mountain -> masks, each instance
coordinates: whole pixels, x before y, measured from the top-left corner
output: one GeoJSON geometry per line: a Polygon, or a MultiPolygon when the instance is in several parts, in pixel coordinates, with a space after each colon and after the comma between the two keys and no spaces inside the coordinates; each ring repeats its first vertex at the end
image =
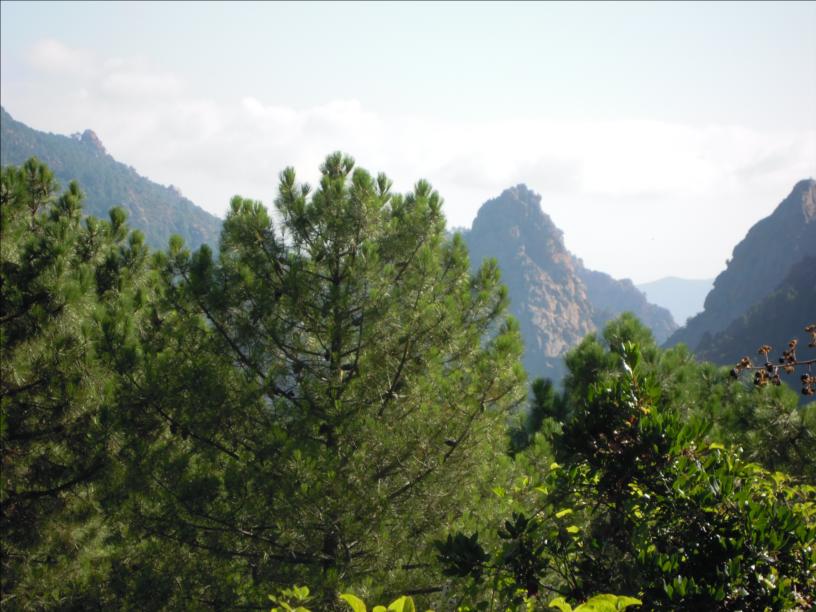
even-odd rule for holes
{"type": "Polygon", "coordinates": [[[150,245],[156,248],[165,248],[171,234],[179,234],[192,249],[204,243],[217,247],[222,222],[181,195],[176,188],[159,185],[140,175],[132,168],[117,161],[108,154],[97,135],[91,130],[70,137],[37,131],[13,119],[4,109],[0,108],[0,165],[20,165],[31,157],[36,157],[50,166],[63,188],[72,180],[77,180],[85,196],[84,207],[87,214],[107,219],[109,209],[118,205],[128,211],[128,226],[142,231],[150,245]]]}
{"type": "Polygon", "coordinates": [[[658,343],[663,343],[677,328],[674,318],[667,309],[649,302],[646,295],[635,286],[630,279],[617,280],[605,273],[586,269],[579,261],[578,273],[587,288],[587,295],[595,312],[593,320],[598,328],[602,328],[606,322],[627,311],[632,312],[650,329],[658,343]]]}
{"type": "MultiPolygon", "coordinates": [[[[729,324],[725,330],[713,335],[708,333],[701,339],[696,352],[698,358],[726,365],[735,364],[743,356],[748,356],[755,361],[758,347],[767,344],[773,347],[772,357],[780,354],[791,339],[798,338],[800,342],[797,354],[800,359],[816,357],[816,350],[807,347],[805,327],[816,322],[816,257],[810,256],[795,264],[775,290],[729,324]]],[[[799,380],[792,383],[798,385],[799,380]]]]}
{"type": "Polygon", "coordinates": [[[477,266],[486,258],[496,258],[502,273],[502,280],[508,289],[511,302],[510,311],[518,319],[525,344],[525,366],[532,376],[546,376],[559,381],[565,373],[562,358],[566,351],[595,329],[593,311],[574,259],[564,246],[562,233],[540,208],[540,197],[522,185],[503,191],[500,196],[485,203],[480,209],[470,231],[464,234],[473,265],[477,266]]]}
{"type": "Polygon", "coordinates": [[[781,202],[771,215],[755,224],[740,243],[735,247],[725,270],[715,279],[713,288],[706,298],[703,311],[689,320],[686,325],[671,336],[666,345],[670,346],[682,342],[694,350],[699,346],[705,334],[716,334],[727,329],[730,323],[747,312],[753,306],[772,293],[786,276],[792,266],[807,257],[816,256],[816,181],[809,179],[797,182],[790,195],[781,202]]]}
{"type": "Polygon", "coordinates": [[[532,376],[545,376],[560,382],[565,372],[562,356],[585,336],[625,310],[631,310],[664,338],[676,327],[668,311],[650,304],[630,281],[618,281],[605,274],[586,269],[581,261],[565,248],[562,232],[541,209],[541,197],[522,184],[506,190],[497,198],[488,201],[480,209],[471,229],[462,234],[469,248],[472,264],[477,267],[485,258],[495,258],[501,269],[503,282],[507,285],[511,302],[510,311],[518,319],[525,342],[525,366],[532,376]]]}
{"type": "Polygon", "coordinates": [[[712,288],[714,279],[685,279],[674,277],[666,277],[650,282],[636,285],[638,289],[644,293],[647,299],[668,309],[672,314],[674,320],[681,324],[691,317],[703,310],[705,298],[712,288]]]}

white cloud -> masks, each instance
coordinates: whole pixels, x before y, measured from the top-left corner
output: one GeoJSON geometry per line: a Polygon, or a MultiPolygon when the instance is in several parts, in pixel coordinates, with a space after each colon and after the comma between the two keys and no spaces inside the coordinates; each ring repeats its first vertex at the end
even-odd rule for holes
{"type": "Polygon", "coordinates": [[[93,62],[91,54],[86,51],[70,47],[57,40],[48,38],[41,40],[30,49],[28,60],[33,67],[43,71],[68,75],[74,75],[87,74],[91,69],[93,62]]]}
{"type": "Polygon", "coordinates": [[[180,81],[170,74],[152,74],[130,70],[117,70],[105,75],[100,84],[101,92],[107,95],[131,98],[135,97],[155,99],[157,97],[172,97],[178,95],[182,89],[180,81]]]}
{"type": "Polygon", "coordinates": [[[113,156],[160,183],[178,185],[189,198],[214,213],[222,214],[235,193],[272,202],[280,169],[292,164],[304,180],[315,181],[320,162],[329,151],[345,150],[372,172],[387,171],[399,190],[408,190],[418,178],[428,178],[445,198],[449,225],[468,226],[483,202],[520,181],[543,194],[542,205],[564,231],[567,245],[590,266],[641,281],[669,274],[697,278],[717,274],[733,247],[753,223],[770,213],[796,181],[816,171],[816,132],[759,131],[737,126],[696,126],[637,120],[567,122],[548,119],[450,122],[422,116],[397,116],[371,110],[358,100],[335,100],[302,109],[248,95],[226,102],[192,95],[180,78],[145,62],[125,59],[101,60],[52,40],[38,44],[30,58],[45,76],[1,88],[4,107],[34,128],[68,133],[92,127],[113,156]],[[71,75],[59,114],[54,112],[53,70],[71,75]]]}

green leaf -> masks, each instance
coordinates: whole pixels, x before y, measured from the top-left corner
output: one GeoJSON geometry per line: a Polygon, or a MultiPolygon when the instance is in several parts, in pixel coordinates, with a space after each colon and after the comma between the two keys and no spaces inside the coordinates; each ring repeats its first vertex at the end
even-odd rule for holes
{"type": "Polygon", "coordinates": [[[364,602],[353,594],[345,593],[339,596],[341,600],[345,601],[348,605],[352,608],[353,612],[367,612],[367,608],[364,602]]]}
{"type": "Polygon", "coordinates": [[[572,612],[573,608],[569,605],[563,597],[559,597],[552,600],[549,604],[549,608],[557,608],[563,612],[572,612]]]}
{"type": "Polygon", "coordinates": [[[403,596],[398,599],[392,602],[387,608],[388,612],[416,612],[415,606],[411,597],[403,596]]]}
{"type": "Polygon", "coordinates": [[[642,601],[636,598],[627,596],[618,596],[616,602],[615,601],[616,610],[622,610],[628,607],[633,606],[642,606],[642,601]]]}
{"type": "Polygon", "coordinates": [[[570,514],[573,513],[573,510],[569,508],[565,508],[557,512],[555,515],[556,518],[561,518],[570,514]]]}
{"type": "Polygon", "coordinates": [[[566,528],[567,532],[571,534],[575,534],[580,532],[580,528],[575,525],[571,525],[566,528]]]}
{"type": "Polygon", "coordinates": [[[300,601],[306,600],[308,598],[310,591],[308,586],[304,586],[300,587],[294,586],[292,591],[295,598],[300,601]]]}
{"type": "Polygon", "coordinates": [[[631,597],[608,594],[601,594],[592,597],[584,603],[576,608],[574,612],[615,612],[626,608],[633,605],[642,605],[641,601],[631,597]]]}

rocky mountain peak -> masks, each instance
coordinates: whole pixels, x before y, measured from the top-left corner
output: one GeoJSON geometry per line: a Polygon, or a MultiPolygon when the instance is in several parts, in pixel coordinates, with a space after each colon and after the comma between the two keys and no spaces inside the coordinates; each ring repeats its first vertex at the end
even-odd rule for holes
{"type": "MultiPolygon", "coordinates": [[[[811,223],[816,221],[816,180],[811,178],[798,182],[795,186],[791,196],[801,196],[801,209],[805,223],[811,223]]],[[[796,203],[795,197],[790,199],[796,203]]]]}
{"type": "Polygon", "coordinates": [[[549,216],[543,212],[541,205],[541,196],[528,188],[525,184],[519,184],[503,191],[500,196],[488,201],[481,207],[473,224],[473,231],[479,231],[483,228],[489,228],[493,231],[500,230],[504,234],[503,239],[508,239],[512,242],[528,242],[529,237],[541,242],[544,238],[549,243],[548,247],[563,251],[563,233],[555,225],[549,216]]]}
{"type": "Polygon", "coordinates": [[[659,337],[664,338],[675,328],[669,312],[647,303],[643,295],[630,282],[622,283],[607,275],[586,270],[579,259],[572,255],[564,245],[562,232],[541,208],[542,197],[522,183],[503,191],[499,197],[489,200],[481,207],[470,231],[464,234],[471,256],[472,263],[477,266],[486,258],[496,258],[511,299],[510,311],[518,319],[525,342],[525,365],[532,376],[546,376],[558,381],[564,374],[563,355],[584,337],[624,310],[631,310],[652,328],[659,337]]]}
{"type": "Polygon", "coordinates": [[[101,154],[106,156],[107,152],[101,140],[94,131],[90,129],[86,129],[79,138],[80,142],[93,148],[101,154]]]}

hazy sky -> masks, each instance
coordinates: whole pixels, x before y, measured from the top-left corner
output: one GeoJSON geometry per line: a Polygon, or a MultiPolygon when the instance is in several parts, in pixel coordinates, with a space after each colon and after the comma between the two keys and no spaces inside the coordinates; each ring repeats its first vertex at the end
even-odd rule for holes
{"type": "Polygon", "coordinates": [[[177,185],[192,201],[221,216],[235,193],[272,203],[280,169],[293,164],[303,180],[314,180],[320,161],[333,149],[348,152],[370,171],[385,171],[404,192],[419,178],[428,178],[444,197],[449,226],[469,226],[481,203],[520,181],[542,194],[542,207],[565,232],[566,245],[590,267],[642,282],[670,275],[695,278],[715,276],[752,223],[769,214],[800,179],[816,175],[816,3],[432,3],[145,3],[1,2],[0,97],[5,110],[33,128],[65,134],[92,128],[114,157],[159,183],[177,185]]]}

